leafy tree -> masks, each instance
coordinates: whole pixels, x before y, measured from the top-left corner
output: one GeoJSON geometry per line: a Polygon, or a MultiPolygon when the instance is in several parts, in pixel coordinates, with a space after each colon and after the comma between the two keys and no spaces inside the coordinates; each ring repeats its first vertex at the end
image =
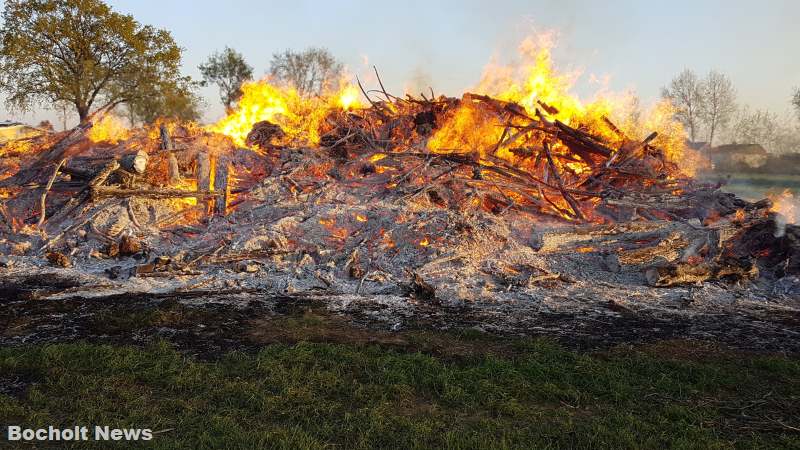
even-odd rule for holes
{"type": "Polygon", "coordinates": [[[253,68],[246,63],[243,55],[226,46],[223,51],[212,54],[205,63],[200,65],[199,69],[204,79],[204,84],[212,83],[218,85],[220,92],[220,97],[223,104],[228,111],[232,110],[233,104],[242,96],[241,87],[242,83],[253,78],[253,68]]]}
{"type": "Polygon", "coordinates": [[[340,78],[344,67],[327,49],[313,47],[300,52],[290,50],[274,54],[270,66],[270,73],[274,79],[293,87],[302,95],[308,96],[321,94],[327,89],[331,88],[340,78]]]}
{"type": "Polygon", "coordinates": [[[65,103],[73,105],[81,121],[85,121],[92,110],[140,101],[155,91],[167,85],[179,90],[181,52],[169,32],[138,23],[132,16],[117,13],[100,0],[6,0],[0,37],[0,88],[7,96],[8,106],[26,109],[35,103],[50,105],[65,103]]]}
{"type": "Polygon", "coordinates": [[[176,83],[168,83],[156,87],[151,94],[140,98],[127,104],[127,113],[132,124],[141,123],[151,123],[160,117],[169,117],[184,120],[198,121],[201,117],[201,110],[204,103],[201,97],[197,94],[196,89],[199,83],[191,81],[190,77],[184,77],[176,83]]]}
{"type": "Polygon", "coordinates": [[[686,69],[672,80],[669,86],[662,88],[662,97],[671,101],[676,108],[676,118],[688,129],[690,140],[695,141],[701,125],[701,117],[704,106],[704,87],[703,83],[692,70],[686,69]]]}
{"type": "Polygon", "coordinates": [[[707,128],[709,133],[708,141],[709,145],[713,145],[715,134],[719,129],[726,126],[730,121],[737,108],[736,103],[736,92],[731,81],[726,75],[712,70],[702,82],[702,91],[703,97],[701,114],[700,115],[703,122],[707,128]]]}

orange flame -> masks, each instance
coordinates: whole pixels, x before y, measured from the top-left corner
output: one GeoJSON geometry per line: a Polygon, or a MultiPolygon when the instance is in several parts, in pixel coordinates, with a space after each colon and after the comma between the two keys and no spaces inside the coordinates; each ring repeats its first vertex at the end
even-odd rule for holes
{"type": "MultiPolygon", "coordinates": [[[[685,130],[674,118],[674,108],[669,102],[659,102],[646,112],[638,111],[638,104],[632,94],[617,95],[599,92],[591,102],[583,102],[571,91],[580,74],[575,71],[564,74],[556,70],[551,51],[555,42],[553,32],[524,39],[518,49],[522,63],[514,65],[501,65],[493,62],[486,66],[480,82],[473,90],[477,93],[491,96],[497,99],[518,104],[529,117],[540,115],[551,121],[558,120],[573,127],[580,127],[590,133],[603,138],[617,149],[624,139],[604,121],[604,117],[613,119],[627,139],[642,139],[655,129],[659,134],[653,144],[664,151],[667,160],[674,162],[690,176],[701,163],[695,154],[686,159],[685,130]],[[633,116],[636,120],[626,120],[633,116]]],[[[462,101],[460,107],[450,115],[428,142],[428,147],[433,151],[446,152],[452,149],[476,149],[483,153],[493,149],[501,137],[504,128],[494,113],[473,106],[472,102],[462,101]]],[[[497,152],[498,157],[514,162],[520,159],[504,147],[497,152]]],[[[579,174],[588,167],[582,162],[568,164],[569,169],[579,174]]],[[[559,153],[566,150],[556,144],[552,151],[559,153]]],[[[513,122],[515,118],[504,119],[513,122]]]]}
{"type": "Polygon", "coordinates": [[[108,143],[115,144],[130,137],[130,130],[124,123],[122,119],[112,114],[105,114],[99,121],[95,122],[88,132],[87,135],[90,140],[95,143],[103,142],[108,143]]]}
{"type": "Polygon", "coordinates": [[[793,193],[790,189],[786,189],[779,194],[768,194],[768,196],[772,202],[771,211],[778,213],[785,219],[786,223],[796,223],[798,210],[798,202],[793,193]]]}
{"type": "Polygon", "coordinates": [[[319,128],[331,110],[349,110],[360,107],[358,90],[350,84],[342,83],[339,90],[316,97],[304,97],[293,88],[276,86],[267,79],[255,82],[248,82],[242,85],[242,96],[234,110],[215,124],[208,127],[209,130],[230,136],[239,146],[245,146],[245,141],[254,124],[261,121],[267,121],[279,125],[286,135],[286,143],[293,142],[303,144],[318,144],[320,139],[319,128]]]}

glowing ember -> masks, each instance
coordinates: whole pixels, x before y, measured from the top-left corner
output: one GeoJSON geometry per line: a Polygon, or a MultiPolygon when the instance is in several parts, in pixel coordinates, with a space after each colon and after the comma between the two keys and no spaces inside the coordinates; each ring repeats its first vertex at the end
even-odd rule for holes
{"type": "Polygon", "coordinates": [[[355,217],[358,222],[367,222],[367,218],[364,216],[360,214],[356,214],[355,217]]]}
{"type": "Polygon", "coordinates": [[[0,146],[0,157],[20,155],[33,152],[40,149],[40,145],[34,141],[25,139],[11,141],[0,146]]]}
{"type": "Polygon", "coordinates": [[[387,157],[386,156],[386,155],[382,153],[376,153],[369,158],[369,161],[373,163],[377,162],[387,157]]]}
{"type": "Polygon", "coordinates": [[[430,243],[427,237],[424,237],[419,243],[420,246],[425,247],[429,246],[430,244],[430,243]]]}

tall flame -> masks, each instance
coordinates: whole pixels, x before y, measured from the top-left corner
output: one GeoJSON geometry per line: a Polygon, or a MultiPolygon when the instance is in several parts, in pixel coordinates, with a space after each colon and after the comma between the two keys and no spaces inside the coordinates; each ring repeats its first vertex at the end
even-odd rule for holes
{"type": "MultiPolygon", "coordinates": [[[[486,66],[480,81],[473,91],[522,106],[528,116],[542,115],[551,121],[557,120],[574,127],[580,127],[602,138],[616,147],[622,143],[622,136],[608,125],[604,118],[613,119],[628,139],[642,139],[655,129],[660,133],[653,144],[665,151],[668,160],[676,163],[686,173],[691,175],[700,163],[699,157],[686,158],[685,133],[682,126],[674,118],[674,109],[670,103],[659,102],[646,112],[638,111],[638,102],[632,102],[632,94],[617,95],[604,92],[597,93],[592,101],[584,102],[571,92],[580,74],[576,71],[562,74],[556,70],[552,55],[555,38],[551,32],[524,39],[518,48],[521,63],[510,65],[504,65],[493,62],[486,66]],[[635,115],[637,120],[624,120],[635,115]]],[[[428,142],[428,147],[434,151],[445,152],[451,149],[471,149],[484,152],[494,147],[503,133],[503,127],[489,117],[485,108],[476,108],[469,102],[462,102],[461,106],[447,118],[428,142]]],[[[513,161],[514,156],[504,149],[498,152],[496,156],[513,161]]],[[[582,168],[572,163],[569,168],[579,173],[582,168]]],[[[555,147],[554,152],[566,150],[555,147]]]]}
{"type": "Polygon", "coordinates": [[[235,109],[215,124],[210,126],[210,130],[224,134],[232,138],[236,144],[244,146],[246,138],[255,123],[265,121],[277,124],[282,128],[289,142],[308,144],[316,144],[320,141],[319,129],[326,116],[333,110],[348,110],[360,107],[358,90],[350,84],[341,83],[339,91],[311,97],[301,95],[295,88],[278,86],[267,80],[248,82],[242,85],[242,95],[235,109]]]}
{"type": "Polygon", "coordinates": [[[130,137],[130,130],[125,124],[122,119],[112,114],[105,114],[99,121],[95,122],[86,135],[93,142],[98,143],[103,142],[115,144],[130,137]]]}
{"type": "Polygon", "coordinates": [[[528,37],[522,41],[518,48],[521,63],[513,65],[500,65],[492,62],[484,68],[484,72],[476,91],[503,100],[517,103],[524,107],[530,114],[534,114],[537,109],[542,110],[541,102],[558,110],[549,114],[552,119],[557,119],[567,124],[575,120],[583,120],[589,117],[600,119],[601,115],[612,112],[612,106],[607,99],[599,99],[591,103],[585,104],[569,92],[581,74],[577,72],[562,74],[555,69],[552,53],[555,43],[554,33],[544,33],[528,37]]]}

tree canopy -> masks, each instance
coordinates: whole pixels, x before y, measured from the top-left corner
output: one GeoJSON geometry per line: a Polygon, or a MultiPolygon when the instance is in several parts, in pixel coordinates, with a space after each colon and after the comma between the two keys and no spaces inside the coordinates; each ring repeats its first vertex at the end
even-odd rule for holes
{"type": "Polygon", "coordinates": [[[325,48],[312,47],[300,52],[289,50],[274,54],[270,64],[270,74],[276,80],[293,87],[302,95],[321,95],[327,88],[332,88],[342,75],[343,65],[325,48]]]}
{"type": "Polygon", "coordinates": [[[242,95],[241,88],[242,83],[253,78],[253,68],[247,64],[242,54],[226,46],[222,52],[216,52],[209,57],[207,61],[198,67],[204,79],[205,84],[211,83],[215,84],[219,87],[221,100],[227,111],[229,111],[242,95]]]}
{"type": "Polygon", "coordinates": [[[185,79],[180,76],[181,49],[175,42],[169,32],[139,23],[131,16],[117,13],[100,0],[6,0],[3,15],[4,22],[0,31],[0,88],[7,96],[8,106],[25,109],[34,104],[50,105],[67,103],[74,106],[82,122],[95,110],[120,104],[141,102],[155,93],[171,92],[184,92],[185,79]]]}
{"type": "Polygon", "coordinates": [[[138,98],[126,104],[128,116],[132,124],[139,123],[152,123],[160,117],[170,117],[182,120],[199,121],[202,114],[201,110],[204,103],[203,99],[196,91],[198,83],[193,81],[188,77],[184,77],[176,83],[168,83],[156,86],[152,94],[138,98]]]}

